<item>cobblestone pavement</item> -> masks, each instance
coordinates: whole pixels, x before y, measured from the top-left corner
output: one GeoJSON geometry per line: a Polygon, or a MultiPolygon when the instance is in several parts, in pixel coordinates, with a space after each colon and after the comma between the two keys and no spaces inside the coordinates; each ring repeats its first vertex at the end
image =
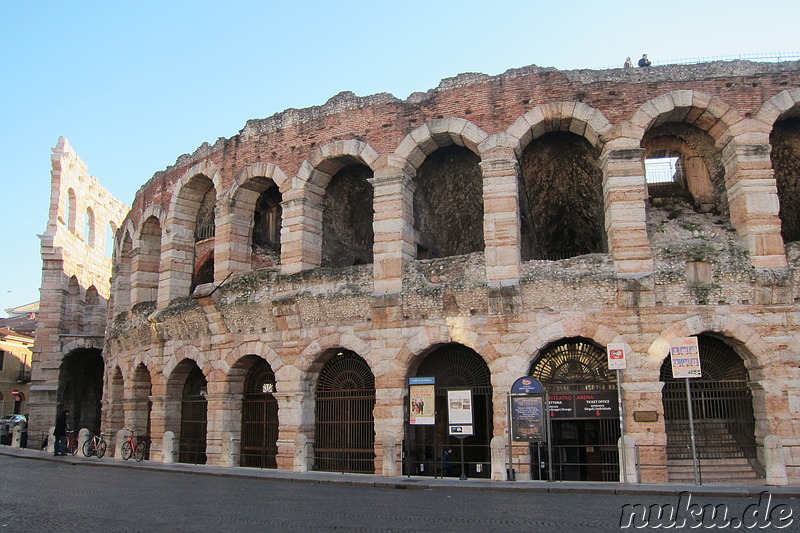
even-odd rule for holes
{"type": "MultiPolygon", "coordinates": [[[[679,504],[674,495],[621,495],[610,493],[547,493],[523,491],[466,490],[442,487],[424,490],[406,490],[332,484],[295,483],[288,481],[193,474],[116,467],[111,463],[74,462],[66,458],[46,461],[0,455],[0,532],[72,531],[77,532],[159,532],[402,531],[473,532],[498,531],[595,532],[618,531],[623,504],[679,504]]],[[[759,500],[745,497],[711,496],[695,498],[698,504],[726,505],[732,516],[741,516],[742,511],[759,500]]],[[[800,531],[800,501],[776,494],[771,507],[781,504],[790,507],[796,522],[779,531],[800,531]]]]}

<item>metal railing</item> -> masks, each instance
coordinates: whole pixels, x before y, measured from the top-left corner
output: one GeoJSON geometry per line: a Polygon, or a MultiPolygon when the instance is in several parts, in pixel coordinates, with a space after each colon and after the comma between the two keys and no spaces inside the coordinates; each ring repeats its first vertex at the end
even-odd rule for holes
{"type": "MultiPolygon", "coordinates": [[[[408,476],[456,477],[460,477],[462,472],[461,446],[452,444],[421,447],[417,445],[412,445],[410,450],[400,444],[402,473],[408,476]],[[452,448],[453,452],[448,459],[445,455],[445,450],[452,448]]],[[[489,478],[491,474],[491,451],[489,445],[464,445],[464,458],[463,467],[468,478],[489,478]]]]}
{"type": "MultiPolygon", "coordinates": [[[[701,56],[677,59],[655,60],[651,59],[651,66],[676,65],[694,64],[721,61],[745,60],[759,62],[780,62],[800,60],[800,52],[759,52],[739,54],[733,54],[713,56],[701,56]]],[[[622,68],[624,61],[620,61],[618,64],[609,66],[601,67],[600,70],[604,70],[618,68],[622,68]]],[[[639,57],[631,57],[635,67],[639,57]]]]}
{"type": "MultiPolygon", "coordinates": [[[[766,476],[764,470],[757,459],[758,446],[736,445],[734,450],[729,444],[709,445],[696,445],[698,483],[741,483],[750,479],[756,485],[766,476]]],[[[687,445],[635,445],[636,470],[638,474],[637,482],[647,482],[651,479],[662,481],[665,477],[670,482],[678,482],[695,483],[695,477],[691,446],[687,445]]]]}

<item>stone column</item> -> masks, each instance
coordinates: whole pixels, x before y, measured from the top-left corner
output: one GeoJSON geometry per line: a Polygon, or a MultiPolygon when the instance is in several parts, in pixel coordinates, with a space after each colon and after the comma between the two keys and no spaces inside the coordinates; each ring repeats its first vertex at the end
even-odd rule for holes
{"type": "Polygon", "coordinates": [[[402,290],[403,268],[405,262],[415,260],[415,251],[413,233],[413,198],[415,187],[410,173],[387,165],[375,171],[374,176],[369,180],[374,189],[374,219],[373,223],[374,237],[373,257],[374,273],[374,290],[375,294],[398,293],[402,290]]]}
{"type": "Polygon", "coordinates": [[[770,147],[767,137],[762,144],[742,144],[731,141],[722,149],[722,158],[725,169],[727,191],[732,225],[743,238],[748,248],[752,265],[756,268],[785,268],[787,264],[782,236],[776,183],[773,174],[770,157],[770,147]]]}
{"type": "Polygon", "coordinates": [[[603,189],[605,208],[605,225],[609,247],[617,272],[622,275],[629,274],[647,274],[653,272],[653,260],[649,244],[646,225],[646,203],[647,199],[644,163],[644,150],[639,148],[605,150],[600,159],[603,175],[603,189]]]}
{"type": "Polygon", "coordinates": [[[192,231],[176,223],[172,223],[172,219],[165,225],[172,230],[166,232],[162,241],[162,258],[160,264],[160,271],[157,305],[159,309],[167,307],[170,301],[177,298],[189,296],[193,273],[194,261],[194,236],[192,231]]]}
{"type": "Polygon", "coordinates": [[[487,155],[480,163],[483,177],[485,262],[488,285],[495,287],[519,284],[521,258],[520,249],[520,223],[518,194],[519,174],[519,164],[511,148],[487,155]]]}
{"type": "Polygon", "coordinates": [[[402,442],[404,419],[404,388],[385,388],[376,383],[376,402],[373,410],[375,438],[376,464],[376,472],[388,477],[399,475],[402,469],[399,463],[400,454],[397,448],[397,443],[402,442]]]}
{"type": "Polygon", "coordinates": [[[252,248],[251,241],[254,205],[239,199],[231,208],[230,212],[222,216],[217,220],[218,226],[216,230],[215,249],[214,253],[215,259],[215,283],[220,283],[230,275],[250,270],[252,248]]]}
{"type": "Polygon", "coordinates": [[[322,211],[321,207],[325,190],[306,182],[301,182],[295,178],[295,182],[283,197],[282,203],[283,223],[281,230],[281,272],[286,275],[317,267],[321,265],[322,231],[322,211]]]}
{"type": "Polygon", "coordinates": [[[174,437],[173,429],[178,429],[180,422],[181,403],[179,399],[169,399],[164,396],[156,395],[148,397],[152,403],[151,420],[151,427],[150,460],[166,460],[162,446],[161,436],[168,432],[174,437]]]}

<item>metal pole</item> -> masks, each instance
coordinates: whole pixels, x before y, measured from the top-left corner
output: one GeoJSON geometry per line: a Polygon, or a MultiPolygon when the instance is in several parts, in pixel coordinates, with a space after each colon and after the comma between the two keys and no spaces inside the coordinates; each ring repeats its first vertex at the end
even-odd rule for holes
{"type": "Polygon", "coordinates": [[[687,399],[688,413],[690,429],[690,438],[694,471],[695,481],[696,485],[700,483],[697,458],[695,439],[695,436],[691,398],[689,378],[685,378],[687,399]]]}
{"type": "Polygon", "coordinates": [[[548,470],[549,474],[548,481],[553,481],[553,472],[552,449],[552,440],[551,419],[549,409],[549,393],[545,391],[545,402],[546,408],[545,410],[547,418],[547,432],[548,454],[548,470]]]}
{"type": "Polygon", "coordinates": [[[507,429],[508,437],[508,465],[509,463],[508,479],[515,482],[515,474],[513,464],[513,452],[512,441],[513,437],[512,424],[511,405],[512,405],[511,395],[507,393],[507,413],[508,425],[507,429]]]}
{"type": "Polygon", "coordinates": [[[461,466],[461,473],[460,480],[467,480],[467,477],[465,469],[464,452],[464,437],[459,437],[460,443],[461,466]]]}
{"type": "Polygon", "coordinates": [[[616,374],[618,390],[618,400],[621,437],[621,462],[622,482],[627,484],[626,463],[626,450],[625,437],[626,433],[624,415],[624,407],[622,391],[622,375],[621,370],[617,369],[616,374]]]}

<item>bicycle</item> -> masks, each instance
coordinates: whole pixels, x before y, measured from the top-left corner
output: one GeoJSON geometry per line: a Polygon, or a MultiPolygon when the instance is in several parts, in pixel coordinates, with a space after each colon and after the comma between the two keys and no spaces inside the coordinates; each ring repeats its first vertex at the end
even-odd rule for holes
{"type": "Polygon", "coordinates": [[[92,436],[92,438],[83,443],[82,452],[86,458],[94,455],[98,458],[102,458],[106,452],[107,444],[103,437],[103,433],[97,433],[92,436]]]}
{"type": "Polygon", "coordinates": [[[72,455],[76,455],[79,447],[78,444],[78,432],[73,430],[74,431],[67,431],[65,440],[66,452],[72,455]]]}
{"type": "Polygon", "coordinates": [[[139,463],[143,460],[146,452],[147,444],[146,440],[142,437],[136,438],[137,429],[125,429],[129,432],[129,434],[122,446],[122,457],[125,461],[133,456],[139,463]]]}

